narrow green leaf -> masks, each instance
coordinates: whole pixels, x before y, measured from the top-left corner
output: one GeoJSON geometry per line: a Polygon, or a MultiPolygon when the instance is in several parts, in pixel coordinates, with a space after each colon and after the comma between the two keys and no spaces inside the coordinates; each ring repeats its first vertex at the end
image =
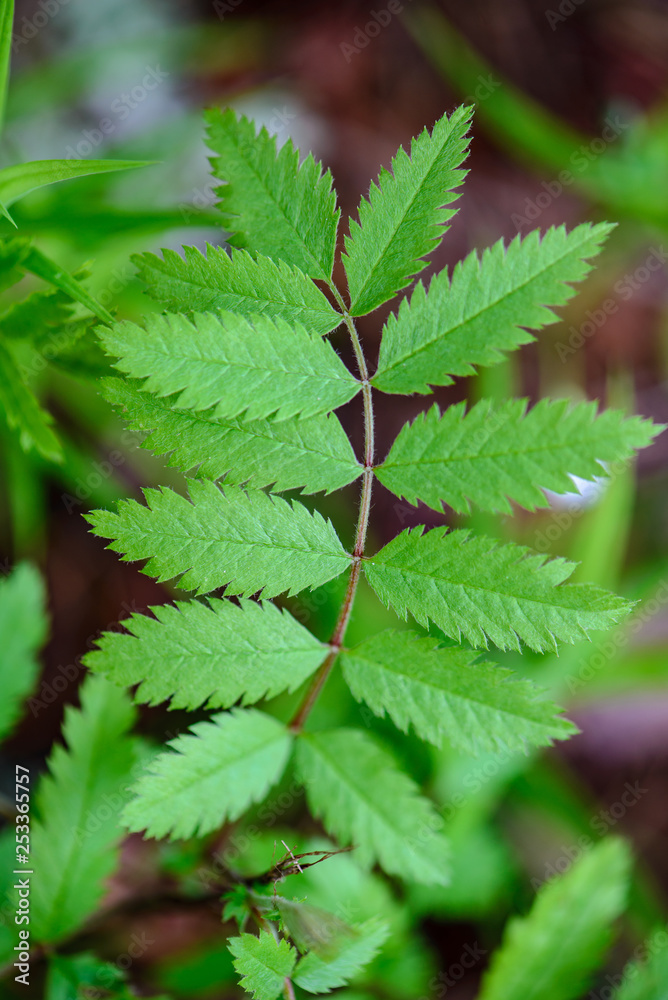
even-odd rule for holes
{"type": "Polygon", "coordinates": [[[300,504],[258,491],[249,492],[230,486],[223,491],[209,481],[191,480],[189,486],[191,502],[168,488],[144,490],[148,507],[132,500],[118,503],[118,513],[98,510],[87,516],[97,535],[114,540],[108,547],[123,554],[125,561],[148,560],[143,571],[163,581],[181,575],[180,587],[206,593],[228,584],[226,594],[248,596],[260,591],[266,598],[287,591],[292,595],[308,587],[312,589],[339,575],[350,566],[350,557],[343,548],[331,524],[317,512],[312,514],[300,504]]]}
{"type": "Polygon", "coordinates": [[[394,759],[367,734],[356,729],[339,729],[311,734],[302,734],[297,747],[297,766],[312,812],[322,820],[327,830],[343,843],[354,843],[357,861],[366,866],[377,859],[387,872],[417,882],[445,885],[448,881],[448,845],[441,832],[443,823],[430,802],[418,794],[418,790],[410,778],[397,769],[394,759]]]}
{"type": "Polygon", "coordinates": [[[13,35],[12,31],[14,18],[14,0],[0,0],[0,135],[3,129],[10,74],[11,50],[13,35]]]}
{"type": "Polygon", "coordinates": [[[0,410],[4,412],[5,418],[9,427],[18,432],[21,447],[26,451],[35,450],[50,462],[61,462],[63,457],[60,444],[51,427],[53,420],[50,414],[41,408],[35,396],[23,380],[13,356],[0,341],[0,410]]]}
{"type": "Polygon", "coordinates": [[[44,291],[35,291],[24,299],[13,304],[0,318],[0,328],[4,339],[26,339],[35,344],[48,344],[53,332],[53,327],[67,324],[72,315],[73,305],[71,297],[59,289],[49,289],[44,291]]]}
{"type": "Polygon", "coordinates": [[[254,488],[270,486],[273,492],[299,488],[308,494],[323,491],[328,493],[341,488],[359,477],[363,471],[354,454],[349,439],[335,414],[322,414],[304,419],[272,420],[217,419],[214,412],[172,409],[171,400],[146,393],[119,377],[102,380],[102,392],[111,403],[123,411],[132,430],[149,434],[141,445],[159,456],[168,455],[168,464],[187,472],[197,468],[197,476],[215,479],[224,478],[227,483],[238,484],[247,483],[254,488]]]}
{"type": "Polygon", "coordinates": [[[273,414],[280,420],[300,414],[306,418],[335,409],[353,398],[360,389],[360,384],[343,364],[329,342],[311,335],[301,326],[292,327],[280,319],[274,321],[265,316],[256,316],[252,322],[233,313],[195,314],[192,321],[179,313],[147,317],[145,330],[131,322],[122,322],[100,330],[100,336],[107,353],[120,359],[115,366],[133,378],[146,378],[143,389],[159,396],[181,393],[172,406],[195,410],[215,408],[215,416],[227,419],[244,414],[245,419],[263,419],[273,414]]]}
{"type": "Polygon", "coordinates": [[[646,447],[663,428],[638,417],[626,419],[620,411],[607,410],[597,415],[597,404],[542,400],[527,413],[527,400],[511,400],[497,406],[490,400],[482,400],[466,414],[465,403],[453,405],[442,415],[437,406],[403,427],[384,463],[375,470],[380,481],[395,494],[415,503],[421,501],[438,511],[443,501],[459,512],[469,512],[471,502],[483,510],[512,512],[507,497],[529,510],[550,505],[542,489],[564,494],[574,490],[572,475],[589,481],[606,474],[604,463],[630,459],[636,449],[646,447]]]}
{"type": "Polygon", "coordinates": [[[430,619],[449,636],[459,641],[463,635],[472,645],[486,648],[488,639],[502,649],[520,649],[520,640],[537,651],[555,649],[558,640],[572,643],[586,637],[589,630],[610,628],[630,610],[628,602],[596,586],[584,584],[562,584],[573,573],[574,565],[562,559],[546,560],[545,554],[532,554],[529,549],[510,543],[504,545],[483,536],[471,536],[468,531],[436,528],[423,534],[423,528],[406,530],[363,564],[369,582],[385,605],[391,605],[404,619],[409,611],[419,623],[426,627],[430,619]]]}
{"type": "Polygon", "coordinates": [[[629,963],[623,971],[621,983],[611,1000],[664,1000],[668,994],[668,943],[665,927],[659,926],[646,940],[642,949],[646,958],[644,962],[640,961],[629,963]]]}
{"type": "Polygon", "coordinates": [[[542,887],[527,917],[510,920],[501,949],[494,954],[491,966],[484,979],[478,1000],[574,1000],[583,996],[610,943],[612,924],[623,911],[625,905],[630,863],[629,851],[622,841],[611,838],[601,843],[574,864],[566,875],[542,887]]]}
{"type": "Polygon", "coordinates": [[[600,252],[601,245],[613,227],[604,222],[598,225],[582,224],[569,233],[562,227],[549,229],[542,238],[538,230],[531,231],[524,240],[518,235],[505,249],[501,240],[484,251],[480,260],[475,251],[455,266],[451,281],[446,269],[431,280],[428,290],[419,281],[410,299],[403,299],[397,314],[389,317],[382,334],[378,370],[372,380],[373,386],[387,393],[430,393],[430,386],[452,384],[453,377],[473,374],[476,366],[494,365],[503,359],[503,354],[535,339],[527,330],[538,330],[558,319],[552,309],[566,303],[574,294],[571,284],[582,280],[592,268],[586,261],[600,252]]]}
{"type": "Polygon", "coordinates": [[[134,256],[133,260],[139,268],[139,276],[146,285],[149,293],[169,310],[206,312],[222,310],[240,314],[249,319],[258,314],[300,325],[317,334],[324,335],[336,328],[342,321],[342,316],[331,306],[323,293],[311,279],[297,268],[261,255],[254,258],[244,250],[233,250],[229,255],[224,249],[207,244],[206,256],[196,247],[184,246],[184,257],[172,250],[164,249],[162,258],[149,253],[134,256]]]}
{"type": "Polygon", "coordinates": [[[90,175],[132,169],[152,165],[150,161],[98,160],[78,160],[41,160],[23,163],[0,170],[0,199],[8,207],[29,193],[40,188],[71,179],[90,175]]]}
{"type": "Polygon", "coordinates": [[[28,250],[30,245],[28,240],[17,237],[5,240],[0,240],[0,292],[10,288],[22,278],[24,273],[20,265],[28,250]]]}
{"type": "Polygon", "coordinates": [[[135,795],[123,812],[123,821],[131,831],[144,831],[152,837],[188,838],[195,835],[203,836],[226,822],[238,819],[253,802],[261,801],[269,790],[281,777],[291,751],[292,735],[283,724],[272,717],[254,709],[235,709],[228,713],[218,713],[210,721],[194,724],[189,733],[169,742],[172,751],[160,754],[149,763],[147,771],[132,789],[135,795]]]}
{"type": "Polygon", "coordinates": [[[45,607],[45,589],[41,576],[33,566],[27,563],[19,563],[8,576],[0,579],[0,739],[4,739],[12,729],[20,714],[22,703],[33,688],[39,672],[39,666],[36,656],[46,638],[48,626],[45,607]]]}
{"type": "Polygon", "coordinates": [[[118,860],[115,845],[121,837],[118,814],[125,799],[125,789],[136,759],[134,742],[125,736],[134,721],[135,712],[126,695],[99,677],[87,678],[80,690],[81,710],[67,706],[63,733],[67,747],[56,745],[49,759],[49,773],[41,780],[36,801],[40,819],[32,824],[31,849],[35,874],[31,881],[31,937],[38,942],[52,942],[65,937],[78,927],[98,906],[105,882],[118,860]]]}
{"type": "Polygon", "coordinates": [[[113,317],[85,288],[81,283],[61,268],[57,264],[34,247],[30,247],[26,252],[22,260],[22,266],[27,270],[68,294],[73,300],[78,301],[104,322],[109,323],[113,322],[113,317]]]}
{"type": "Polygon", "coordinates": [[[229,940],[228,947],[234,957],[234,967],[242,978],[240,985],[257,1000],[276,1000],[283,992],[286,978],[291,976],[298,955],[284,939],[276,940],[272,934],[267,931],[260,931],[259,937],[249,934],[244,934],[229,940]]]}
{"type": "Polygon", "coordinates": [[[467,153],[468,141],[466,137],[473,109],[461,106],[448,118],[446,114],[435,124],[430,135],[426,129],[412,141],[410,156],[401,148],[392,161],[392,172],[382,169],[377,184],[371,184],[368,200],[363,197],[359,209],[359,224],[351,220],[349,237],[345,239],[346,252],[343,256],[351,298],[350,312],[355,317],[370,312],[408,285],[414,276],[427,265],[423,258],[435,249],[448,227],[446,223],[456,213],[453,208],[445,208],[460,196],[452,191],[463,182],[466,172],[459,168],[467,153]]]}
{"type": "Polygon", "coordinates": [[[98,649],[85,655],[83,663],[91,670],[124,687],[139,685],[134,697],[137,703],[157,704],[171,699],[169,707],[195,709],[206,703],[206,708],[227,708],[238,702],[248,705],[286,690],[293,691],[318,667],[328,649],[286,611],[281,612],[273,604],[244,601],[238,606],[227,600],[210,599],[209,604],[197,601],[150,608],[156,618],[135,614],[121,624],[131,633],[106,632],[97,641],[98,649]]]}
{"type": "Polygon", "coordinates": [[[476,654],[460,648],[439,648],[436,639],[419,637],[411,632],[385,631],[342,653],[341,660],[344,677],[356,699],[367,703],[377,716],[387,713],[404,733],[413,725],[418,736],[440,747],[445,740],[468,753],[526,750],[529,745],[550,745],[554,739],[566,739],[578,730],[559,714],[560,709],[541,698],[541,692],[528,681],[519,679],[512,671],[487,663],[475,663],[476,654]]]}
{"type": "Polygon", "coordinates": [[[204,115],[208,125],[208,145],[215,154],[211,161],[215,176],[225,183],[217,189],[223,225],[232,232],[229,243],[278,260],[283,260],[316,279],[329,280],[332,273],[339,215],[330,171],[323,173],[321,165],[309,154],[300,166],[298,152],[289,138],[278,151],[275,138],[263,127],[257,136],[254,123],[230,110],[212,109],[204,115]]]}
{"type": "Polygon", "coordinates": [[[293,974],[295,984],[308,992],[316,994],[328,993],[333,989],[344,985],[357,976],[359,972],[373,960],[387,938],[389,931],[388,925],[373,919],[355,928],[357,936],[343,945],[336,956],[326,962],[313,951],[300,960],[293,974]]]}

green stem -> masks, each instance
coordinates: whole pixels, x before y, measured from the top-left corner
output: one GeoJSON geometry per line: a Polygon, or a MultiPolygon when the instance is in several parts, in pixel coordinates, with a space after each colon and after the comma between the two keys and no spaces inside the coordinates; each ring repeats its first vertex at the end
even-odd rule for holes
{"type": "Polygon", "coordinates": [[[362,386],[365,430],[364,455],[364,469],[351,572],[340,612],[329,644],[330,650],[317,672],[300,706],[290,724],[290,728],[296,732],[301,731],[326,682],[343,643],[353,607],[361,572],[361,564],[364,553],[370,512],[373,481],[374,443],[374,416],[371,389],[366,361],[355,325],[338,290],[332,284],[331,289],[338,302],[351,339],[356,358],[362,386]]]}

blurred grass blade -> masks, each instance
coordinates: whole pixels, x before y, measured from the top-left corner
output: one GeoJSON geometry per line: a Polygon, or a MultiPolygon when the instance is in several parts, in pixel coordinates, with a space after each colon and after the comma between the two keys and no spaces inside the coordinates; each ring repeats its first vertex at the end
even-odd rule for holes
{"type": "Polygon", "coordinates": [[[12,166],[0,171],[0,201],[9,206],[32,191],[55,183],[90,175],[131,169],[151,165],[155,161],[105,160],[38,160],[12,166]]]}
{"type": "Polygon", "coordinates": [[[79,302],[105,323],[114,323],[113,317],[79,282],[36,248],[30,247],[20,265],[27,270],[70,295],[74,300],[79,302]]]}
{"type": "Polygon", "coordinates": [[[5,205],[0,201],[0,213],[3,217],[7,219],[14,228],[18,228],[14,220],[8,211],[5,205]]]}
{"type": "Polygon", "coordinates": [[[516,155],[521,154],[533,163],[547,164],[556,170],[562,169],[574,153],[587,138],[564,124],[504,79],[470,47],[465,38],[450,24],[439,10],[431,7],[421,7],[406,12],[406,23],[412,35],[438,71],[476,106],[475,118],[480,117],[502,146],[516,155]]]}
{"type": "MultiPolygon", "coordinates": [[[[4,122],[11,57],[12,31],[14,16],[14,0],[0,0],[0,133],[4,122]]],[[[5,216],[6,211],[2,205],[5,216]]]]}

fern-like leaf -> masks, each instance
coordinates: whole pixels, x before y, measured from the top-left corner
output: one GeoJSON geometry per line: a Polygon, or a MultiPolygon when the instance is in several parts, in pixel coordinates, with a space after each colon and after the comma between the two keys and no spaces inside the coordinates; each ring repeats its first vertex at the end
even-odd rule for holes
{"type": "Polygon", "coordinates": [[[4,345],[0,342],[0,411],[4,411],[5,418],[9,427],[18,433],[20,444],[24,451],[34,450],[51,462],[61,462],[63,457],[61,445],[51,426],[53,422],[51,415],[42,408],[32,391],[24,382],[14,357],[4,345]]]}
{"type": "Polygon", "coordinates": [[[160,396],[181,393],[172,406],[203,411],[215,407],[216,417],[229,418],[244,414],[246,419],[263,419],[274,413],[281,420],[300,414],[305,417],[333,410],[353,398],[361,385],[346,368],[328,341],[308,333],[302,326],[291,326],[281,319],[274,321],[265,316],[256,316],[252,322],[233,313],[195,314],[192,320],[178,314],[151,316],[146,319],[146,330],[127,320],[101,330],[100,336],[107,353],[119,359],[115,366],[130,377],[147,379],[142,388],[160,396]]]}
{"type": "Polygon", "coordinates": [[[389,931],[387,924],[373,919],[355,928],[357,935],[351,940],[346,941],[332,959],[325,960],[314,952],[310,952],[300,960],[292,976],[296,985],[310,993],[317,994],[328,993],[332,990],[345,985],[373,960],[387,938],[389,931]]]}
{"type": "Polygon", "coordinates": [[[371,384],[386,393],[430,393],[430,386],[450,385],[454,377],[473,374],[476,366],[494,365],[503,359],[503,352],[513,350],[535,338],[526,329],[537,330],[558,320],[552,308],[565,304],[575,292],[570,285],[583,279],[592,268],[586,261],[599,253],[603,241],[613,227],[605,223],[594,226],[584,223],[569,233],[562,227],[549,229],[542,238],[536,229],[523,238],[516,237],[506,249],[501,240],[484,251],[480,260],[475,251],[455,266],[451,281],[446,269],[432,279],[428,291],[420,281],[409,299],[403,299],[397,314],[390,316],[383,330],[378,368],[371,384]]]}
{"type": "Polygon", "coordinates": [[[125,561],[148,560],[143,571],[163,581],[183,574],[180,587],[206,593],[226,585],[228,594],[249,596],[261,590],[266,598],[287,591],[293,594],[305,588],[314,588],[339,575],[350,565],[350,556],[346,554],[331,524],[317,512],[311,514],[303,505],[257,491],[246,492],[230,485],[223,491],[208,480],[191,480],[189,486],[191,502],[170,489],[144,489],[148,507],[133,500],[119,502],[117,513],[101,510],[86,516],[97,534],[112,541],[108,548],[123,554],[125,561]]]}
{"type": "Polygon", "coordinates": [[[46,639],[47,625],[44,585],[38,571],[28,563],[21,563],[15,567],[10,575],[0,580],[0,740],[6,737],[18,719],[23,701],[33,688],[39,672],[36,654],[46,639]]]}
{"type": "Polygon", "coordinates": [[[459,641],[462,635],[473,645],[486,648],[488,639],[502,649],[520,649],[520,640],[539,652],[556,648],[557,640],[573,643],[587,636],[588,630],[609,628],[628,612],[630,604],[593,584],[562,584],[572,573],[575,565],[562,559],[546,561],[546,557],[514,544],[501,544],[483,536],[471,536],[468,531],[437,528],[425,533],[419,528],[405,531],[363,564],[369,582],[385,605],[391,605],[404,619],[409,611],[421,625],[427,626],[429,618],[449,636],[459,641]]]}
{"type": "Polygon", "coordinates": [[[273,604],[244,601],[238,606],[227,600],[212,599],[207,603],[196,601],[150,608],[156,618],[135,614],[122,623],[130,634],[107,632],[97,641],[98,649],[85,655],[84,662],[88,668],[120,686],[139,686],[134,696],[136,703],[156,704],[171,699],[169,707],[195,709],[206,703],[206,708],[227,708],[239,701],[245,706],[287,690],[293,691],[318,667],[328,649],[286,611],[280,612],[273,604]]]}
{"type": "Polygon", "coordinates": [[[236,709],[228,713],[220,713],[208,721],[195,724],[188,733],[169,742],[172,751],[159,754],[148,766],[147,771],[132,789],[135,796],[125,807],[122,820],[131,831],[146,831],[148,836],[159,838],[169,835],[172,839],[203,835],[242,815],[251,803],[262,800],[270,787],[280,779],[290,754],[292,738],[285,726],[272,717],[254,709],[236,709]]]}
{"type": "Polygon", "coordinates": [[[483,510],[512,512],[507,497],[530,510],[550,504],[542,488],[558,493],[573,492],[573,475],[589,481],[606,473],[602,463],[629,459],[636,449],[646,447],[662,429],[638,417],[627,419],[616,410],[605,410],[597,416],[597,404],[542,400],[528,413],[526,400],[511,400],[499,405],[483,399],[465,415],[465,403],[453,405],[442,416],[437,405],[402,428],[384,463],[375,470],[380,481],[393,492],[415,504],[420,500],[439,511],[443,501],[459,512],[468,512],[470,501],[483,510]]]}
{"type": "Polygon", "coordinates": [[[584,995],[593,973],[599,965],[611,940],[611,926],[625,906],[630,860],[628,849],[622,841],[611,838],[598,845],[576,863],[566,875],[541,889],[532,909],[526,917],[511,919],[501,949],[494,955],[490,969],[484,978],[479,1000],[574,1000],[584,995]]]}
{"type": "Polygon", "coordinates": [[[401,148],[393,159],[391,173],[382,169],[377,184],[371,183],[368,200],[362,199],[359,209],[359,224],[351,220],[350,235],[345,241],[346,251],[343,257],[351,297],[350,313],[355,316],[366,314],[382,304],[407,285],[427,265],[423,258],[434,250],[446,231],[448,221],[456,212],[448,207],[459,195],[453,191],[464,181],[465,172],[459,168],[467,153],[467,134],[472,108],[459,107],[449,118],[445,115],[435,124],[430,135],[426,129],[412,141],[410,156],[401,148]]]}
{"type": "Polygon", "coordinates": [[[285,939],[276,940],[270,932],[261,930],[258,938],[250,934],[243,934],[229,940],[228,947],[234,958],[234,967],[241,977],[240,985],[257,1000],[276,1000],[284,991],[285,979],[291,976],[298,956],[285,939]]]}
{"type": "Polygon", "coordinates": [[[291,325],[298,324],[315,333],[322,335],[329,333],[342,322],[342,317],[329,303],[325,296],[311,279],[297,268],[261,255],[254,258],[244,250],[233,250],[231,255],[221,248],[208,245],[206,257],[195,247],[184,246],[184,257],[172,250],[164,249],[162,258],[149,252],[132,257],[139,268],[139,275],[150,294],[168,309],[178,311],[210,312],[223,310],[250,317],[263,313],[273,319],[281,318],[291,325]]]}
{"type": "Polygon", "coordinates": [[[299,154],[289,138],[278,151],[275,138],[263,127],[257,135],[254,123],[230,109],[223,111],[214,108],[205,115],[208,126],[208,145],[216,155],[211,161],[214,175],[224,183],[217,190],[223,225],[231,232],[229,243],[293,265],[312,277],[327,281],[332,275],[339,214],[330,171],[323,173],[321,165],[310,155],[299,165],[299,154]]]}
{"type": "Polygon", "coordinates": [[[446,885],[448,881],[448,846],[441,832],[442,821],[429,801],[419,795],[417,788],[405,774],[398,770],[392,757],[367,734],[355,729],[340,729],[302,735],[297,745],[297,766],[312,812],[322,819],[327,830],[342,842],[356,844],[356,859],[365,866],[377,859],[386,871],[421,883],[446,885]]]}
{"type": "Polygon", "coordinates": [[[474,663],[476,654],[459,648],[438,648],[438,642],[430,638],[419,638],[412,632],[384,631],[341,654],[343,674],[355,698],[366,702],[376,715],[388,714],[399,728],[406,732],[412,723],[418,736],[440,747],[445,740],[469,753],[526,750],[528,745],[548,745],[555,739],[565,739],[578,731],[571,723],[558,715],[559,709],[540,698],[540,693],[530,682],[514,678],[513,672],[488,663],[474,663]]]}
{"type": "Polygon", "coordinates": [[[330,492],[341,488],[358,478],[363,473],[349,440],[335,414],[279,421],[273,420],[216,419],[215,412],[172,409],[170,398],[162,398],[143,392],[129,381],[113,378],[102,381],[102,390],[109,401],[123,412],[132,430],[148,434],[141,445],[158,455],[168,455],[168,464],[187,472],[196,468],[199,476],[215,479],[224,478],[227,483],[238,484],[247,483],[255,488],[270,486],[274,492],[298,488],[308,494],[321,491],[330,492]]]}
{"type": "Polygon", "coordinates": [[[97,908],[103,891],[103,881],[112,873],[117,856],[114,846],[122,834],[119,822],[120,807],[125,800],[125,790],[136,760],[135,744],[126,735],[134,720],[135,711],[126,695],[101,677],[89,677],[80,689],[81,709],[67,707],[63,732],[67,748],[56,744],[49,760],[49,773],[41,780],[36,799],[40,819],[32,825],[31,850],[35,875],[31,882],[31,934],[38,942],[53,942],[70,934],[97,908]]]}

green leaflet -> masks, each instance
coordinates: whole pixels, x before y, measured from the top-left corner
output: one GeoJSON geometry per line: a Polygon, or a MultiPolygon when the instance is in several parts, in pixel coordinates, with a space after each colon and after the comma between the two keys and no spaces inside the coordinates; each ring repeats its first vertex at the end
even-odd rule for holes
{"type": "Polygon", "coordinates": [[[249,596],[261,590],[265,598],[287,591],[292,595],[307,587],[312,589],[341,574],[350,564],[351,557],[344,550],[331,524],[317,512],[312,514],[295,500],[291,504],[279,497],[229,486],[223,491],[207,480],[190,480],[189,487],[191,502],[168,488],[144,490],[148,507],[133,500],[118,502],[118,514],[101,510],[86,516],[97,534],[113,540],[108,547],[123,554],[125,561],[148,560],[143,571],[163,581],[182,575],[179,586],[205,594],[227,584],[227,595],[249,596]]]}
{"type": "Polygon", "coordinates": [[[271,933],[261,930],[258,938],[250,934],[243,934],[229,940],[228,947],[234,957],[234,966],[241,977],[240,985],[257,1000],[275,1000],[283,993],[285,978],[291,976],[298,956],[293,948],[283,939],[277,941],[271,933]]]}
{"type": "Polygon", "coordinates": [[[664,1000],[668,993],[668,950],[665,927],[659,926],[645,941],[643,949],[646,956],[646,961],[629,963],[624,970],[621,983],[611,1000],[664,1000]]]}
{"type": "Polygon", "coordinates": [[[385,631],[342,653],[341,662],[345,679],[357,701],[364,700],[377,716],[387,713],[404,733],[413,725],[418,736],[440,747],[445,740],[469,753],[526,750],[528,745],[549,745],[555,739],[566,739],[578,730],[558,714],[559,708],[541,699],[539,690],[528,681],[517,679],[513,672],[489,663],[475,663],[476,654],[460,648],[438,648],[437,639],[419,637],[411,632],[385,631]]]}
{"type": "Polygon", "coordinates": [[[449,855],[447,843],[441,832],[443,823],[430,802],[418,795],[418,790],[409,777],[397,769],[394,760],[372,737],[357,729],[338,729],[324,732],[302,734],[297,745],[297,770],[305,787],[310,808],[323,822],[327,830],[344,844],[354,843],[356,859],[365,866],[377,860],[388,873],[427,884],[446,885],[448,881],[449,855]]]}
{"type": "Polygon", "coordinates": [[[460,512],[469,512],[470,502],[487,511],[512,512],[508,498],[530,510],[550,505],[542,488],[559,493],[573,492],[572,475],[591,480],[606,473],[602,463],[629,459],[637,449],[646,447],[663,428],[637,417],[626,419],[621,412],[607,409],[597,416],[597,403],[570,404],[567,400],[541,400],[527,414],[527,401],[519,399],[497,404],[483,399],[465,415],[465,402],[451,406],[442,415],[436,405],[402,428],[384,463],[374,471],[380,480],[389,490],[413,503],[421,501],[440,511],[442,501],[460,512]]]}
{"type": "Polygon", "coordinates": [[[276,262],[260,254],[255,258],[243,250],[234,250],[229,254],[221,248],[208,245],[205,257],[198,248],[184,246],[184,257],[172,250],[163,249],[163,259],[149,252],[132,257],[139,268],[139,275],[151,295],[171,310],[205,312],[222,310],[237,313],[249,318],[258,314],[300,325],[317,334],[324,335],[336,328],[342,321],[342,316],[333,308],[317,285],[303,272],[281,260],[276,262]]]}
{"type": "Polygon", "coordinates": [[[484,978],[479,1000],[576,1000],[584,995],[594,971],[599,965],[611,939],[611,926],[625,906],[630,863],[629,851],[624,842],[611,838],[602,842],[574,864],[566,875],[542,887],[530,912],[526,917],[510,921],[500,950],[495,953],[491,966],[484,978]]]}
{"type": "Polygon", "coordinates": [[[204,115],[208,125],[208,145],[216,155],[211,160],[214,175],[224,183],[217,190],[223,225],[233,234],[228,241],[238,247],[248,247],[253,254],[258,253],[295,266],[311,277],[327,281],[332,275],[339,214],[330,171],[323,173],[321,165],[309,154],[300,166],[298,153],[290,139],[277,151],[275,139],[263,127],[257,135],[254,123],[230,110],[212,109],[204,115]]]}
{"type": "Polygon", "coordinates": [[[43,410],[29,387],[25,384],[13,356],[7,348],[0,341],[0,410],[4,411],[6,422],[11,429],[18,432],[20,443],[24,451],[35,450],[50,462],[62,462],[62,450],[59,442],[51,427],[53,420],[50,414],[43,410]]]}
{"type": "Polygon", "coordinates": [[[20,715],[22,702],[33,688],[39,672],[39,665],[35,656],[46,639],[48,627],[45,606],[45,588],[41,577],[36,569],[28,563],[19,563],[10,575],[0,579],[0,739],[6,738],[20,715]]]}
{"type": "Polygon", "coordinates": [[[372,919],[354,929],[359,933],[357,937],[345,942],[335,957],[326,961],[314,952],[308,954],[300,960],[293,974],[295,984],[308,992],[316,994],[326,993],[349,982],[367,965],[373,960],[387,938],[389,931],[388,925],[372,919]]]}
{"type": "Polygon", "coordinates": [[[486,648],[489,640],[502,649],[520,649],[520,640],[537,651],[555,649],[557,640],[572,643],[587,636],[588,630],[608,628],[620,620],[630,609],[628,602],[594,585],[562,583],[572,574],[575,565],[562,559],[547,560],[544,554],[531,554],[529,549],[511,543],[501,544],[483,536],[471,536],[468,531],[436,528],[423,534],[421,528],[404,531],[375,555],[363,562],[368,581],[385,605],[391,605],[404,619],[409,611],[423,627],[431,620],[447,635],[459,641],[462,635],[474,646],[486,648]]]}
{"type": "Polygon", "coordinates": [[[231,418],[244,414],[245,419],[263,419],[273,414],[280,420],[300,414],[307,417],[335,409],[354,397],[361,385],[346,368],[328,341],[310,334],[300,325],[291,326],[281,319],[272,320],[265,316],[255,316],[252,322],[233,313],[195,314],[192,321],[178,314],[148,316],[145,329],[126,321],[99,331],[106,353],[119,358],[116,367],[133,378],[146,378],[143,389],[161,396],[179,392],[175,407],[196,410],[214,408],[218,418],[231,418]]]}
{"type": "Polygon", "coordinates": [[[172,751],[160,754],[149,763],[147,771],[132,789],[135,796],[124,809],[122,820],[131,831],[146,831],[148,836],[159,838],[169,835],[171,839],[201,836],[242,815],[251,803],[262,800],[271,786],[280,779],[290,754],[292,736],[283,724],[270,716],[253,709],[235,709],[228,713],[218,713],[209,721],[195,724],[188,733],[169,742],[172,751]]]}
{"type": "Polygon", "coordinates": [[[212,412],[173,409],[171,399],[153,396],[138,389],[131,382],[116,378],[104,379],[101,385],[105,396],[115,406],[124,410],[126,419],[133,430],[149,433],[142,445],[156,454],[169,456],[167,464],[181,468],[185,472],[196,468],[198,476],[215,479],[224,478],[227,483],[239,484],[247,482],[254,488],[271,486],[273,492],[297,488],[308,494],[323,491],[328,493],[344,486],[358,478],[362,472],[349,440],[335,414],[320,414],[312,418],[280,420],[217,419],[212,412]]]}
{"type": "Polygon", "coordinates": [[[473,374],[476,366],[494,365],[503,359],[503,352],[513,350],[535,338],[526,329],[537,330],[557,319],[552,309],[567,302],[574,294],[571,283],[581,281],[592,268],[586,261],[600,252],[602,243],[613,227],[603,222],[598,225],[582,224],[569,233],[562,227],[549,229],[542,238],[536,229],[522,239],[518,235],[505,249],[501,240],[484,251],[480,260],[475,251],[455,266],[451,281],[446,269],[433,277],[427,291],[420,281],[409,299],[402,300],[398,313],[390,316],[383,331],[377,372],[371,381],[375,387],[386,393],[430,393],[430,386],[451,384],[453,377],[473,374]]]}
{"type": "Polygon", "coordinates": [[[40,188],[67,180],[90,175],[124,170],[151,165],[151,161],[142,161],[74,159],[72,160],[41,160],[23,163],[0,170],[0,200],[6,206],[10,206],[29,193],[40,188]]]}
{"type": "Polygon", "coordinates": [[[69,323],[72,314],[73,306],[71,297],[59,289],[51,289],[34,292],[25,299],[14,304],[0,317],[0,328],[4,339],[27,339],[34,343],[47,342],[53,327],[69,323]]]}
{"type": "Polygon", "coordinates": [[[464,181],[465,171],[458,169],[467,154],[467,136],[472,108],[459,107],[449,118],[446,114],[435,124],[430,135],[426,129],[411,142],[411,157],[401,148],[392,161],[392,172],[382,169],[377,184],[371,183],[368,200],[363,197],[359,209],[359,224],[351,219],[350,234],[345,241],[346,251],[343,257],[351,299],[350,311],[353,316],[360,316],[373,310],[409,284],[412,278],[427,265],[423,258],[435,249],[447,229],[446,223],[456,213],[453,208],[445,208],[460,196],[452,191],[464,181]]]}
{"type": "Polygon", "coordinates": [[[95,910],[103,893],[103,882],[111,873],[116,862],[115,844],[120,840],[119,812],[126,798],[126,787],[136,760],[134,742],[126,735],[134,720],[135,712],[126,694],[99,677],[89,677],[80,689],[81,710],[67,706],[63,732],[68,749],[56,743],[49,760],[49,773],[41,779],[36,800],[40,820],[32,823],[31,858],[35,874],[31,881],[31,937],[38,942],[52,942],[67,936],[95,910]]]}
{"type": "Polygon", "coordinates": [[[81,304],[106,324],[113,322],[113,316],[99,303],[95,299],[82,284],[39,250],[32,246],[27,248],[21,262],[23,268],[41,278],[56,288],[62,291],[81,304]]]}
{"type": "Polygon", "coordinates": [[[97,642],[98,649],[84,656],[85,666],[120,686],[140,685],[134,696],[136,703],[156,704],[171,699],[169,707],[195,709],[206,703],[207,708],[227,708],[240,700],[245,706],[286,690],[295,690],[321,663],[328,649],[286,611],[280,612],[273,604],[244,601],[238,606],[227,600],[210,599],[209,604],[197,601],[150,608],[155,618],[136,614],[122,622],[130,635],[107,631],[97,642]]]}
{"type": "MultiPolygon", "coordinates": [[[[45,998],[50,1000],[85,1000],[89,997],[103,997],[107,1000],[133,1000],[139,995],[126,983],[124,974],[115,963],[103,962],[90,952],[81,954],[64,956],[57,954],[50,955],[45,998]]],[[[168,1000],[168,998],[155,996],[152,1000],[168,1000]]]]}

